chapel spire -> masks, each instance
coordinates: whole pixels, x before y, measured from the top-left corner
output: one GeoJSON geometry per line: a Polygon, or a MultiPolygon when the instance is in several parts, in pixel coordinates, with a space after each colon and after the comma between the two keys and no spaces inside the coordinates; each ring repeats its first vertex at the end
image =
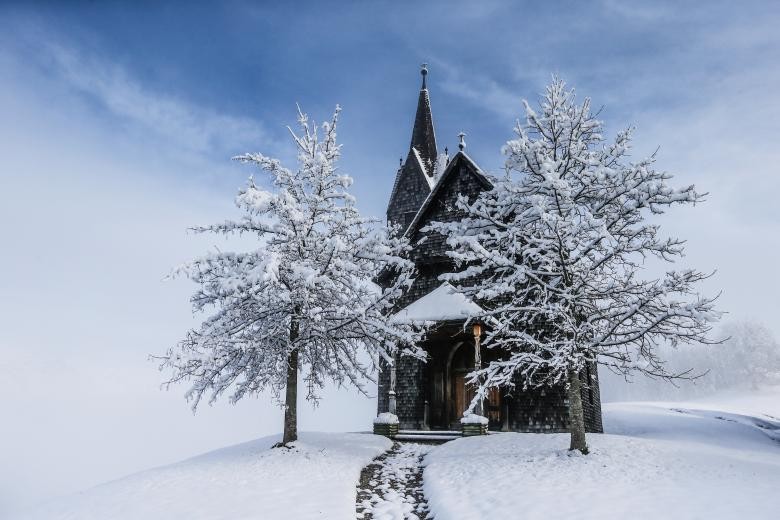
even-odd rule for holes
{"type": "Polygon", "coordinates": [[[427,88],[426,78],[428,73],[427,64],[423,63],[421,67],[422,83],[421,89],[419,95],[410,148],[410,154],[412,154],[412,147],[419,154],[428,175],[433,175],[433,167],[437,158],[437,150],[431,110],[429,94],[427,88]]]}

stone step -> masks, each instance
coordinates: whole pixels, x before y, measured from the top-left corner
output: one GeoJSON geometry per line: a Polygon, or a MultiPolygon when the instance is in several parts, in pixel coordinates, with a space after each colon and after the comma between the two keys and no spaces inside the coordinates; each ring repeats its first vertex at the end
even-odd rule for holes
{"type": "Polygon", "coordinates": [[[404,442],[421,442],[442,443],[460,438],[461,438],[461,434],[455,435],[429,434],[405,434],[399,433],[392,438],[395,440],[404,442]]]}
{"type": "Polygon", "coordinates": [[[460,436],[462,432],[459,430],[399,430],[399,434],[425,435],[449,435],[460,436]]]}

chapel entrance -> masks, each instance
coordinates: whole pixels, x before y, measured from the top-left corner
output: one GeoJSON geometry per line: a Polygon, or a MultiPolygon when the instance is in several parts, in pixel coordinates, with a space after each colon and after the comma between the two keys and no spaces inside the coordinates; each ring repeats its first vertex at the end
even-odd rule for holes
{"type": "MultiPolygon", "coordinates": [[[[468,376],[474,369],[474,344],[472,338],[453,342],[452,334],[444,338],[439,338],[427,346],[429,358],[425,365],[427,385],[425,400],[425,425],[434,430],[461,430],[460,420],[474,397],[474,388],[466,382],[468,376]]],[[[482,404],[484,416],[488,418],[490,430],[503,430],[507,404],[502,389],[494,388],[489,391],[482,404]]],[[[485,357],[494,354],[483,349],[482,354],[483,364],[489,361],[485,357]]]]}
{"type": "MultiPolygon", "coordinates": [[[[433,383],[431,409],[431,428],[438,429],[461,430],[460,420],[473,399],[475,390],[472,385],[467,384],[468,374],[474,370],[474,346],[465,341],[443,351],[444,357],[431,364],[434,371],[432,378],[433,383]]],[[[490,389],[487,397],[483,403],[483,413],[490,421],[489,425],[491,429],[500,429],[502,425],[504,409],[501,389],[490,389]]]]}

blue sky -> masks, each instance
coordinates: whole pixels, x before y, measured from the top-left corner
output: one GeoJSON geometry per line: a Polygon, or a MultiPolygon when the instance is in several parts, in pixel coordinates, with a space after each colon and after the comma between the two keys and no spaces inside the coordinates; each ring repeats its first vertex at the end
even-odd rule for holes
{"type": "MultiPolygon", "coordinates": [[[[215,244],[215,240],[186,234],[187,227],[233,216],[232,197],[252,171],[228,159],[239,152],[260,151],[290,161],[292,149],[284,126],[293,122],[296,101],[315,119],[328,118],[335,103],[342,104],[343,169],[354,177],[359,206],[367,213],[382,217],[399,159],[408,149],[422,62],[429,62],[429,84],[439,147],[455,147],[459,130],[467,132],[468,153],[489,172],[501,168],[500,145],[509,138],[523,98],[534,99],[555,72],[600,106],[609,133],[627,124],[636,124],[636,156],[659,150],[659,167],[671,171],[679,184],[695,183],[711,195],[705,204],[661,219],[667,231],[688,239],[688,263],[717,273],[705,288],[708,293],[723,291],[722,307],[734,319],[756,319],[780,334],[777,266],[780,262],[779,167],[780,3],[764,2],[608,2],[301,2],[257,3],[56,2],[0,3],[0,219],[3,223],[0,290],[0,392],[9,397],[0,448],[0,484],[0,510],[80,488],[133,471],[279,430],[280,412],[266,397],[237,406],[219,405],[191,416],[178,390],[159,393],[160,376],[145,357],[174,343],[193,322],[187,299],[192,288],[185,281],[161,282],[168,269],[215,244]]],[[[320,408],[301,407],[303,429],[362,429],[369,423],[374,401],[330,388],[320,408]]]]}
{"type": "MultiPolygon", "coordinates": [[[[774,29],[779,10],[773,2],[741,3],[738,10],[726,3],[678,3],[570,2],[532,3],[487,1],[408,4],[396,2],[300,2],[260,3],[233,2],[189,4],[140,2],[134,8],[117,3],[68,2],[4,8],[3,41],[30,68],[48,77],[54,87],[75,90],[98,116],[121,124],[127,131],[161,123],[153,115],[123,110],[106,101],[107,89],[139,90],[142,99],[180,103],[181,108],[239,120],[251,127],[220,128],[213,120],[197,150],[216,162],[248,147],[284,154],[286,142],[282,129],[292,118],[296,101],[314,116],[325,117],[336,102],[343,105],[344,168],[355,176],[366,209],[381,208],[398,156],[405,155],[418,82],[417,65],[429,61],[434,113],[440,143],[452,145],[459,130],[467,131],[471,154],[489,170],[500,166],[499,146],[508,138],[523,97],[534,98],[552,73],[558,73],[605,108],[604,120],[615,125],[646,124],[669,112],[705,110],[713,93],[726,94],[723,84],[737,76],[753,74],[779,58],[774,29]]],[[[182,139],[159,129],[161,141],[182,139]]],[[[188,172],[188,180],[203,172],[188,172]]],[[[647,142],[648,148],[667,143],[647,142]]]]}

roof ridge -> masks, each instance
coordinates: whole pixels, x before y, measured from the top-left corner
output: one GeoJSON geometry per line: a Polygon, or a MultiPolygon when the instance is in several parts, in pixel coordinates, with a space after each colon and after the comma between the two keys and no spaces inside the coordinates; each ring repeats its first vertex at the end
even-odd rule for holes
{"type": "Polygon", "coordinates": [[[425,211],[444,183],[449,176],[454,166],[460,156],[474,167],[475,173],[480,181],[488,187],[493,187],[492,183],[481,169],[471,157],[461,150],[450,160],[446,168],[437,178],[428,195],[403,233],[403,235],[407,235],[417,224],[425,211]]]}

